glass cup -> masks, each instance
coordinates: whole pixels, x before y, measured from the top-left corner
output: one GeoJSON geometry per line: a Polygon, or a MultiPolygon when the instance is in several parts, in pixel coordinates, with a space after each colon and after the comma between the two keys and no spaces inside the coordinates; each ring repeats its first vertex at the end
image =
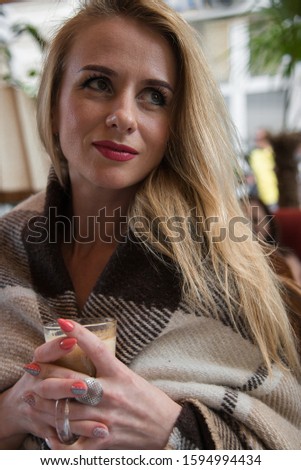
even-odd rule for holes
{"type": "MultiPolygon", "coordinates": [[[[68,354],[56,361],[56,364],[85,374],[89,376],[95,376],[96,370],[94,365],[78,345],[76,345],[68,354]]],[[[77,440],[77,436],[74,436],[71,431],[69,421],[69,398],[56,400],[55,415],[55,421],[57,434],[61,442],[68,444],[72,444],[77,440]]],[[[97,320],[83,326],[94,333],[99,339],[103,341],[113,354],[115,354],[116,342],[116,319],[106,318],[107,319],[97,320]]],[[[63,337],[66,336],[57,323],[51,323],[44,326],[44,333],[45,341],[48,342],[59,337],[63,337]]]]}
{"type": "MultiPolygon", "coordinates": [[[[56,364],[85,374],[93,377],[96,371],[94,366],[90,359],[85,354],[77,344],[69,353],[57,361],[56,364]]],[[[107,318],[83,326],[93,333],[106,344],[106,345],[115,355],[116,339],[116,319],[107,318]]],[[[51,323],[44,326],[44,335],[46,343],[58,337],[65,336],[65,334],[61,329],[57,323],[51,323]]]]}

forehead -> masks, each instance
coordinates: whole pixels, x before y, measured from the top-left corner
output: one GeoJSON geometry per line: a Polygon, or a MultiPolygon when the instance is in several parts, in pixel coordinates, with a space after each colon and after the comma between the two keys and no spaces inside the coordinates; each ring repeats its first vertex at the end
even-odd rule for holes
{"type": "Polygon", "coordinates": [[[143,70],[147,70],[155,72],[159,72],[171,81],[175,81],[176,67],[176,59],[173,51],[167,40],[154,29],[133,18],[117,17],[105,18],[94,21],[80,30],[74,39],[66,60],[67,66],[79,69],[84,65],[90,64],[97,64],[106,61],[106,65],[110,66],[119,65],[127,68],[131,65],[135,64],[136,71],[143,70]]]}

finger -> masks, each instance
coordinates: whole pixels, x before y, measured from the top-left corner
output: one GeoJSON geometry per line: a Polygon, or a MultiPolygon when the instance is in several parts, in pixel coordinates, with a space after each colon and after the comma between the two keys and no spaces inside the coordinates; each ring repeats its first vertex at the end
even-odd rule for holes
{"type": "Polygon", "coordinates": [[[34,355],[34,362],[42,362],[49,363],[54,362],[62,357],[66,355],[73,350],[77,343],[76,337],[71,338],[66,336],[64,337],[60,337],[48,342],[44,343],[35,350],[34,355]]]}
{"type": "Polygon", "coordinates": [[[36,426],[39,431],[39,436],[42,437],[44,436],[47,429],[55,429],[55,418],[56,402],[53,400],[47,400],[43,399],[34,393],[29,393],[22,397],[23,403],[24,401],[24,406],[27,406],[27,410],[26,413],[32,423],[36,426]],[[44,433],[40,432],[44,428],[44,433]]]}
{"type": "Polygon", "coordinates": [[[45,435],[50,435],[50,431],[52,432],[54,425],[54,419],[53,415],[54,407],[54,402],[52,403],[46,400],[41,401],[36,394],[32,393],[28,393],[20,398],[23,402],[24,410],[24,418],[27,423],[26,427],[27,433],[29,432],[42,438],[45,435]]]}
{"type": "Polygon", "coordinates": [[[96,335],[83,326],[74,321],[59,319],[58,322],[61,328],[67,336],[75,337],[79,346],[93,362],[97,370],[97,373],[103,376],[109,376],[115,374],[119,367],[122,367],[121,362],[117,360],[112,352],[107,347],[104,342],[99,339],[96,335]]]}
{"type": "MultiPolygon", "coordinates": [[[[46,400],[41,397],[36,393],[32,392],[28,392],[22,396],[21,399],[23,403],[30,407],[37,412],[39,412],[39,414],[44,413],[42,414],[52,416],[54,415],[55,403],[53,400],[46,400]]],[[[48,421],[47,420],[48,424],[53,424],[52,422],[48,421]]]]}
{"type": "Polygon", "coordinates": [[[86,395],[88,391],[88,387],[87,383],[83,380],[74,380],[74,378],[69,379],[63,378],[65,379],[57,378],[50,378],[43,380],[36,385],[35,389],[36,393],[41,397],[45,399],[55,400],[63,398],[74,398],[86,395]]]}
{"type": "MultiPolygon", "coordinates": [[[[91,419],[93,414],[89,409],[89,407],[84,407],[83,405],[73,404],[72,408],[69,412],[69,422],[71,430],[73,434],[87,437],[101,439],[103,440],[109,438],[109,432],[108,427],[104,424],[91,419]]],[[[27,393],[22,399],[26,407],[26,404],[30,409],[30,413],[27,413],[31,420],[36,423],[38,422],[43,423],[43,428],[46,430],[51,429],[55,427],[55,420],[54,418],[56,406],[54,400],[46,400],[33,393],[27,393]]]]}
{"type": "Polygon", "coordinates": [[[66,398],[74,398],[85,395],[88,391],[87,383],[83,380],[65,379],[49,378],[36,383],[33,389],[28,391],[21,396],[21,400],[29,406],[44,413],[54,415],[54,409],[56,400],[66,398]]]}
{"type": "Polygon", "coordinates": [[[102,423],[98,423],[94,421],[70,421],[70,427],[73,434],[84,437],[100,439],[103,441],[109,439],[109,431],[106,425],[102,423]]]}
{"type": "Polygon", "coordinates": [[[50,364],[33,362],[23,366],[24,371],[34,377],[38,377],[40,379],[44,380],[48,378],[62,378],[75,380],[78,379],[82,379],[86,378],[86,375],[68,368],[55,364],[50,364]]]}

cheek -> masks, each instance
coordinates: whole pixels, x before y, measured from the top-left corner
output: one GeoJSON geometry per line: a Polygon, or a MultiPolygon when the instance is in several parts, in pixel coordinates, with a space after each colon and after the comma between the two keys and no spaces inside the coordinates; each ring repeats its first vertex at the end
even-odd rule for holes
{"type": "Polygon", "coordinates": [[[60,96],[58,112],[58,127],[65,135],[69,132],[80,132],[81,129],[85,122],[85,116],[89,115],[89,112],[83,107],[82,103],[79,103],[69,90],[65,90],[63,89],[60,96]]]}
{"type": "Polygon", "coordinates": [[[148,124],[145,128],[145,134],[151,151],[155,151],[163,157],[166,148],[170,133],[169,120],[165,119],[159,119],[152,122],[148,124]]]}
{"type": "Polygon", "coordinates": [[[166,151],[167,144],[170,134],[169,126],[164,127],[166,128],[161,127],[160,131],[158,133],[158,157],[160,158],[160,162],[161,161],[166,151]]]}
{"type": "Polygon", "coordinates": [[[61,123],[60,127],[61,131],[60,135],[63,136],[63,134],[67,138],[69,133],[74,133],[79,127],[78,116],[71,112],[66,115],[64,119],[60,121],[61,123]]]}
{"type": "Polygon", "coordinates": [[[61,103],[60,110],[61,110],[59,118],[60,126],[63,129],[70,129],[78,127],[79,124],[82,119],[82,111],[79,106],[77,106],[73,103],[69,101],[66,101],[62,100],[61,103]]]}
{"type": "Polygon", "coordinates": [[[72,103],[68,102],[68,104],[62,100],[60,104],[60,108],[58,116],[58,130],[60,141],[61,148],[63,153],[68,161],[72,158],[78,153],[81,147],[82,141],[82,136],[84,132],[83,126],[84,122],[81,115],[80,110],[75,107],[72,103]]]}

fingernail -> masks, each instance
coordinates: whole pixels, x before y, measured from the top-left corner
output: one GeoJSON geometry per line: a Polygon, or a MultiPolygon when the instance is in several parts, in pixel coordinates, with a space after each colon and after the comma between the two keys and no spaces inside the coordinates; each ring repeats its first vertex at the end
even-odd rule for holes
{"type": "Polygon", "coordinates": [[[93,429],[92,433],[93,437],[98,438],[105,438],[109,436],[109,431],[105,428],[99,427],[97,427],[93,429]]]}
{"type": "Polygon", "coordinates": [[[31,363],[29,364],[28,364],[23,367],[24,371],[32,375],[33,376],[38,376],[41,371],[41,370],[40,366],[36,363],[31,363]]]}
{"type": "Polygon", "coordinates": [[[77,395],[82,395],[86,394],[88,389],[87,384],[81,381],[80,381],[73,383],[71,387],[71,390],[73,394],[79,396],[77,395]]]}
{"type": "Polygon", "coordinates": [[[73,348],[77,343],[77,342],[76,338],[64,338],[59,344],[60,348],[64,350],[68,350],[73,348]]]}
{"type": "Polygon", "coordinates": [[[35,406],[35,398],[33,394],[29,394],[22,396],[22,400],[27,404],[32,407],[35,406]]]}
{"type": "Polygon", "coordinates": [[[66,332],[71,332],[73,330],[74,326],[72,322],[68,320],[62,319],[58,319],[57,321],[62,330],[66,332]]]}

